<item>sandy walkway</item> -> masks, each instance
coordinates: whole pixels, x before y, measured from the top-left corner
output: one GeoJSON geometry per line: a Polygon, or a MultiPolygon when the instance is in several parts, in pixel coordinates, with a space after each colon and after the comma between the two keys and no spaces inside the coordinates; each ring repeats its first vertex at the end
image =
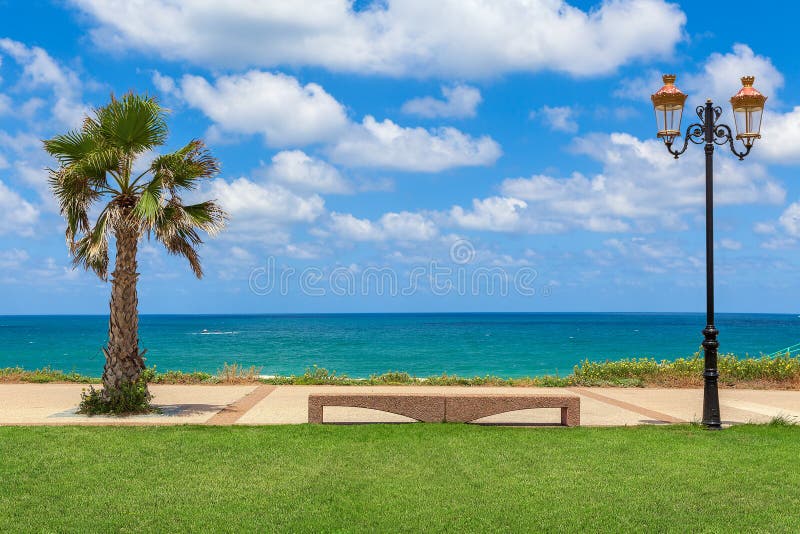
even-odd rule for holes
{"type": "MultiPolygon", "coordinates": [[[[351,387],[346,386],[194,385],[153,385],[154,403],[162,408],[163,414],[120,418],[79,416],[74,413],[84,384],[0,384],[0,425],[102,425],[106,424],[153,425],[198,424],[231,425],[301,424],[307,422],[307,398],[310,393],[355,391],[437,393],[457,389],[472,393],[487,392],[500,394],[513,392],[572,393],[581,396],[581,423],[586,426],[605,426],[676,423],[698,421],[701,415],[702,391],[697,389],[587,388],[508,388],[482,387],[460,388],[436,386],[399,386],[351,387]]],[[[727,424],[754,422],[766,422],[779,414],[800,421],[800,391],[750,390],[720,390],[723,421],[727,424]]],[[[325,419],[331,422],[403,422],[411,420],[398,415],[357,408],[326,408],[325,419]]],[[[485,423],[558,423],[559,409],[539,409],[507,413],[482,419],[485,423]]]]}

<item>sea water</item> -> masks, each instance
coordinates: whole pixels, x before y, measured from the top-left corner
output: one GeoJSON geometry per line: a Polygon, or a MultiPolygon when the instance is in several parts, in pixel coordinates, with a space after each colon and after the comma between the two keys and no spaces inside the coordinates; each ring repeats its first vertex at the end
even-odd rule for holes
{"type": "MultiPolygon", "coordinates": [[[[160,371],[172,370],[216,372],[226,362],[258,367],[266,375],[300,374],[314,365],[356,378],[389,371],[405,371],[420,377],[445,373],[466,376],[490,375],[514,377],[569,373],[582,360],[602,360],[638,357],[665,359],[690,356],[699,349],[706,316],[700,314],[535,313],[437,314],[241,315],[143,315],[140,319],[140,342],[149,365],[156,365],[160,371]]],[[[103,365],[102,347],[107,336],[107,316],[0,316],[0,367],[21,366],[28,369],[44,367],[100,376],[103,365]]],[[[751,314],[719,314],[717,320],[721,352],[743,356],[770,353],[800,342],[800,317],[793,315],[751,314]]]]}

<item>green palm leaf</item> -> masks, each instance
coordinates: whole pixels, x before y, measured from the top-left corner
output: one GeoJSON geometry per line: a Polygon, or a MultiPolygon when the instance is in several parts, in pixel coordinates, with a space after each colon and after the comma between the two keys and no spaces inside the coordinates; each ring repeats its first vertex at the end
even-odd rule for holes
{"type": "Polygon", "coordinates": [[[166,122],[165,111],[158,103],[154,97],[137,95],[129,92],[120,99],[113,98],[109,104],[96,110],[96,125],[91,128],[96,129],[99,136],[106,144],[123,149],[127,154],[136,155],[154,147],[161,145],[166,141],[168,130],[166,122]]]}

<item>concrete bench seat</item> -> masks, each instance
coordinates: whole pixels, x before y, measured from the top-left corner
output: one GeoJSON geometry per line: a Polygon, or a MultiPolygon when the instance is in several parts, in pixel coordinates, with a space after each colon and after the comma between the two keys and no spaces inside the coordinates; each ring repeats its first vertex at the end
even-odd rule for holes
{"type": "Polygon", "coordinates": [[[408,417],[421,422],[470,422],[486,417],[512,411],[540,408],[561,408],[561,424],[565,426],[580,426],[580,399],[577,395],[514,393],[503,394],[459,393],[429,394],[352,392],[350,393],[326,393],[309,395],[308,404],[308,413],[309,423],[323,423],[324,406],[365,408],[392,413],[408,417]]]}

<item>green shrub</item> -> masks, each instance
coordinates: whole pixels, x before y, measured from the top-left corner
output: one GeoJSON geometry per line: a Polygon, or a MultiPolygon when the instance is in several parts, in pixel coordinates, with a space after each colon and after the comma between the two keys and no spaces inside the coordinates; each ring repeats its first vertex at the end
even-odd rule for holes
{"type": "Polygon", "coordinates": [[[97,390],[92,386],[81,393],[81,400],[78,412],[89,416],[106,414],[123,415],[143,414],[156,412],[159,410],[150,404],[152,397],[147,388],[146,380],[141,379],[137,382],[123,383],[118,390],[107,390],[103,389],[97,390]]]}
{"type": "MultiPolygon", "coordinates": [[[[366,379],[354,378],[314,365],[301,375],[261,377],[259,368],[226,363],[217,373],[171,371],[158,372],[155,367],[146,369],[141,376],[144,381],[157,384],[246,383],[256,382],[280,385],[410,385],[550,387],[587,386],[643,387],[647,385],[693,387],[701,386],[704,363],[702,353],[698,352],[691,357],[659,361],[653,358],[637,358],[612,361],[591,361],[587,359],[574,367],[573,373],[566,376],[552,375],[518,378],[505,378],[488,375],[472,377],[443,374],[421,378],[405,372],[394,371],[373,375],[366,379]]],[[[740,357],[730,354],[719,355],[718,362],[721,385],[733,386],[800,388],[800,357],[787,354],[777,356],[740,357]]],[[[36,383],[57,382],[97,383],[100,379],[45,368],[31,371],[15,367],[0,369],[0,382],[32,382],[36,383]]]]}
{"type": "MultiPolygon", "coordinates": [[[[697,352],[692,357],[658,361],[652,358],[626,359],[616,361],[594,362],[585,360],[575,367],[573,375],[577,383],[588,383],[597,381],[627,379],[637,379],[645,383],[655,383],[669,381],[696,380],[700,378],[705,364],[701,353],[697,352]]],[[[788,353],[777,357],[763,356],[757,358],[746,356],[742,358],[732,354],[723,354],[718,357],[718,367],[721,381],[731,383],[766,381],[771,382],[790,382],[800,380],[800,356],[792,356],[788,353]]]]}
{"type": "Polygon", "coordinates": [[[197,371],[187,372],[171,370],[164,372],[158,372],[155,365],[144,370],[141,376],[147,383],[164,384],[190,384],[217,383],[220,381],[217,377],[209,373],[197,371]]]}
{"type": "Polygon", "coordinates": [[[41,383],[60,382],[83,383],[97,383],[100,379],[85,376],[75,372],[65,373],[59,370],[53,370],[49,367],[29,371],[19,367],[13,367],[0,369],[0,382],[18,382],[41,383]]]}
{"type": "Polygon", "coordinates": [[[368,381],[372,384],[409,384],[417,379],[413,377],[408,373],[404,372],[397,372],[391,371],[380,375],[372,375],[368,381]]]}

